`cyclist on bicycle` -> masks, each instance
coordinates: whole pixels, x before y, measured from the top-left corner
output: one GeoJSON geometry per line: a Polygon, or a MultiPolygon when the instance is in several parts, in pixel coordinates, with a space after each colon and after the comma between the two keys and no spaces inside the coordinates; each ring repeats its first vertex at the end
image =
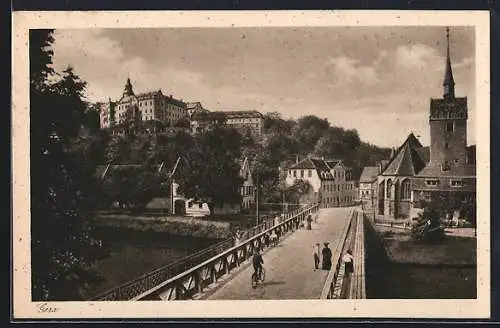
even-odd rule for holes
{"type": "Polygon", "coordinates": [[[256,279],[259,279],[262,269],[262,264],[264,263],[259,247],[258,249],[257,247],[256,252],[253,257],[254,276],[258,278],[256,279]]]}

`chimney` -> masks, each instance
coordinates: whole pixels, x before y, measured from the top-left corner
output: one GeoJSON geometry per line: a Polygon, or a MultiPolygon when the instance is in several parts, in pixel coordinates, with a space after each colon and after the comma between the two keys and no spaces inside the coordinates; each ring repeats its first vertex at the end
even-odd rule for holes
{"type": "Polygon", "coordinates": [[[299,162],[298,155],[296,155],[296,164],[300,163],[299,162]]]}

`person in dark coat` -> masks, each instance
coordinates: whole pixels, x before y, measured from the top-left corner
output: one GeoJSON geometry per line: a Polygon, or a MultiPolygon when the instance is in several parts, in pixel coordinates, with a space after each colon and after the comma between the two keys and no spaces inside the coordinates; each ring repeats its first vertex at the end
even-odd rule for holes
{"type": "Polygon", "coordinates": [[[332,265],[332,252],[330,248],[329,247],[329,243],[327,242],[324,243],[324,247],[322,250],[322,269],[325,270],[330,270],[332,265]]]}

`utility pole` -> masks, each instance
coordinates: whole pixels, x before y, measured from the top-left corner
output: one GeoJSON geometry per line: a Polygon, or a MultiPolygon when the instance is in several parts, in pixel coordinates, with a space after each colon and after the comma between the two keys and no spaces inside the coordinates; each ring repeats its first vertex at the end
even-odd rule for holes
{"type": "Polygon", "coordinates": [[[278,167],[279,173],[278,171],[279,177],[279,183],[281,187],[282,191],[282,214],[284,218],[285,210],[285,193],[286,181],[282,180],[281,167],[278,167]]]}
{"type": "Polygon", "coordinates": [[[256,225],[260,224],[259,223],[259,177],[258,173],[256,177],[257,182],[256,187],[256,225]]]}

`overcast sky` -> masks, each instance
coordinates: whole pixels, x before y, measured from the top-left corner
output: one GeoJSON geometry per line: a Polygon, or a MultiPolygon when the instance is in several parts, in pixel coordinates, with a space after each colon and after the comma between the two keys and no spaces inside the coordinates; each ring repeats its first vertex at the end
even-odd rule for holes
{"type": "MultiPolygon", "coordinates": [[[[279,111],[284,118],[295,118],[310,114],[325,118],[333,125],[357,129],[363,140],[381,146],[399,146],[412,130],[424,144],[429,145],[428,113],[430,97],[441,97],[446,48],[444,27],[317,27],[285,28],[266,27],[259,28],[99,29],[57,30],[55,35],[53,66],[59,71],[71,64],[78,75],[88,82],[88,99],[92,101],[116,100],[120,98],[127,76],[131,78],[135,93],[161,89],[163,93],[188,101],[200,101],[208,110],[257,110],[262,112],[279,111]]],[[[467,96],[469,104],[469,144],[475,143],[475,78],[475,48],[474,29],[453,27],[451,31],[451,56],[457,96],[467,96]]]]}

